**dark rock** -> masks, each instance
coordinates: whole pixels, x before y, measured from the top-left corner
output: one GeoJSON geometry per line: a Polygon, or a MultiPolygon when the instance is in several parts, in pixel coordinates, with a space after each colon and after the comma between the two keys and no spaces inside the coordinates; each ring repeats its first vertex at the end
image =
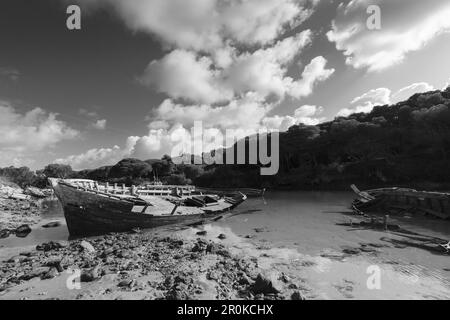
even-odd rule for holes
{"type": "Polygon", "coordinates": [[[238,282],[241,285],[249,285],[253,282],[246,274],[242,274],[239,279],[238,282]]]}
{"type": "Polygon", "coordinates": [[[175,282],[173,277],[171,276],[169,276],[165,278],[164,285],[165,286],[168,288],[172,287],[173,286],[175,282]]]}
{"type": "Polygon", "coordinates": [[[291,289],[298,289],[298,286],[296,284],[292,283],[288,285],[288,288],[291,289]]]}
{"type": "Polygon", "coordinates": [[[191,251],[194,252],[201,252],[206,251],[208,244],[208,243],[203,240],[199,239],[198,240],[195,244],[191,251]]]}
{"type": "Polygon", "coordinates": [[[273,293],[276,294],[280,292],[281,291],[277,283],[273,280],[268,278],[261,274],[258,274],[254,284],[251,286],[251,290],[255,295],[260,294],[269,294],[273,293]]]}
{"type": "Polygon", "coordinates": [[[51,222],[46,224],[41,227],[45,228],[53,228],[61,226],[61,223],[57,221],[53,222],[51,222]]]}
{"type": "Polygon", "coordinates": [[[306,300],[306,299],[300,291],[294,291],[291,296],[291,300],[306,300]]]}
{"type": "Polygon", "coordinates": [[[13,263],[20,263],[28,260],[28,258],[24,256],[20,255],[17,255],[12,257],[6,262],[13,263]]]}
{"type": "Polygon", "coordinates": [[[55,278],[55,277],[59,275],[59,273],[57,269],[53,267],[54,268],[52,268],[47,272],[41,275],[41,278],[42,280],[55,278]]]}
{"type": "Polygon", "coordinates": [[[112,248],[108,248],[104,250],[100,256],[102,258],[106,258],[114,253],[114,249],[112,248]]]}
{"type": "Polygon", "coordinates": [[[361,250],[357,248],[348,247],[344,247],[342,251],[344,253],[350,255],[357,255],[361,253],[361,250]]]}
{"type": "Polygon", "coordinates": [[[231,254],[228,250],[224,249],[221,249],[217,250],[216,254],[219,255],[220,255],[226,258],[231,258],[231,254]]]}
{"type": "Polygon", "coordinates": [[[124,288],[125,287],[131,287],[134,281],[131,279],[125,279],[123,280],[118,283],[118,287],[124,288]]]}
{"type": "Polygon", "coordinates": [[[29,272],[26,273],[20,277],[18,278],[21,280],[29,280],[38,277],[40,277],[50,271],[50,268],[48,267],[40,267],[34,269],[29,272]]]}
{"type": "Polygon", "coordinates": [[[32,231],[30,227],[29,226],[25,224],[20,226],[14,231],[17,237],[25,237],[32,231]]]}
{"type": "Polygon", "coordinates": [[[207,235],[207,231],[200,231],[195,234],[201,236],[206,236],[207,235]]]}
{"type": "Polygon", "coordinates": [[[290,278],[284,273],[282,273],[279,278],[279,280],[280,280],[285,283],[286,283],[290,282],[290,278]]]}
{"type": "Polygon", "coordinates": [[[51,242],[41,244],[36,246],[36,250],[41,251],[47,252],[48,251],[60,249],[64,247],[61,243],[52,241],[49,241],[51,242]]]}
{"type": "Polygon", "coordinates": [[[209,253],[214,254],[218,253],[216,252],[221,249],[221,246],[217,244],[213,243],[209,243],[206,248],[206,252],[209,253]]]}
{"type": "Polygon", "coordinates": [[[190,299],[189,294],[187,290],[185,285],[180,284],[173,287],[167,292],[166,297],[167,300],[188,300],[190,299]]]}
{"type": "Polygon", "coordinates": [[[54,258],[49,259],[46,263],[46,266],[55,268],[58,272],[63,272],[64,269],[61,263],[62,259],[58,257],[54,258]]]}
{"type": "Polygon", "coordinates": [[[4,230],[0,230],[0,239],[3,239],[9,237],[10,233],[10,230],[6,229],[2,229],[4,230]]]}
{"type": "Polygon", "coordinates": [[[82,270],[80,280],[82,282],[91,282],[96,280],[100,278],[102,274],[102,271],[99,265],[94,267],[86,270],[87,269],[82,270]]]}
{"type": "Polygon", "coordinates": [[[218,239],[219,239],[223,240],[227,238],[228,237],[224,234],[220,234],[218,237],[218,239]]]}

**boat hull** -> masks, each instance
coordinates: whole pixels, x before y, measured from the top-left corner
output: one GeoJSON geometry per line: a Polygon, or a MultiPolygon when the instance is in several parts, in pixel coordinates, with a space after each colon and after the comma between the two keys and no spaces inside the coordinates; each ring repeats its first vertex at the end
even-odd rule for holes
{"type": "Polygon", "coordinates": [[[361,201],[362,199],[355,201],[353,205],[358,209],[362,211],[381,208],[384,209],[392,207],[401,208],[405,210],[421,211],[426,214],[434,216],[441,219],[450,219],[450,194],[446,193],[432,192],[419,191],[411,189],[399,188],[384,188],[380,189],[369,190],[362,192],[355,192],[363,199],[365,194],[373,198],[368,201],[361,201]]]}
{"type": "Polygon", "coordinates": [[[168,214],[155,216],[150,214],[136,213],[132,211],[136,204],[132,199],[121,199],[117,197],[100,196],[94,192],[82,190],[62,183],[53,183],[55,194],[62,204],[68,229],[71,236],[75,236],[98,235],[113,232],[122,232],[129,231],[136,228],[145,229],[153,228],[168,225],[186,225],[195,224],[220,218],[245,200],[245,196],[232,205],[225,209],[217,211],[207,210],[199,214],[175,215],[168,214]]]}

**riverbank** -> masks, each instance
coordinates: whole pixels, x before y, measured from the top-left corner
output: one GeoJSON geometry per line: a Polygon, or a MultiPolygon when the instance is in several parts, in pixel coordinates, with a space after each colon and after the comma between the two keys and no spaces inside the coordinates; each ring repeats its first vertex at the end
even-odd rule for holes
{"type": "Polygon", "coordinates": [[[112,234],[87,240],[63,241],[44,243],[28,250],[18,249],[11,257],[4,259],[0,273],[0,299],[305,299],[307,293],[301,289],[303,281],[293,274],[288,274],[272,268],[260,266],[257,256],[250,256],[226,244],[227,235],[221,234],[213,238],[207,236],[208,231],[191,229],[193,238],[178,234],[177,236],[140,234],[112,234]],[[77,281],[80,285],[77,290],[77,281]]]}

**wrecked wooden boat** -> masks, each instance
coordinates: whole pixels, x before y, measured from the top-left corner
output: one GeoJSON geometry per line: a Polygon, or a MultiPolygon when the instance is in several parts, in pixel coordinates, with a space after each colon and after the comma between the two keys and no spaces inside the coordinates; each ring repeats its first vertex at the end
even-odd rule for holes
{"type": "Polygon", "coordinates": [[[145,229],[174,224],[191,225],[219,219],[228,213],[246,200],[246,195],[241,193],[232,197],[213,195],[189,195],[187,189],[184,195],[180,186],[175,186],[170,193],[154,194],[152,190],[140,189],[136,187],[116,189],[102,188],[95,182],[92,186],[92,181],[49,179],[56,195],[62,204],[67,225],[71,236],[97,235],[112,232],[122,232],[132,230],[136,228],[145,229]]]}
{"type": "Polygon", "coordinates": [[[418,212],[416,211],[442,219],[450,219],[450,193],[419,191],[407,188],[384,188],[361,191],[354,185],[350,187],[359,197],[352,203],[352,207],[356,212],[376,211],[380,209],[390,209],[390,208],[402,210],[406,212],[418,212]]]}

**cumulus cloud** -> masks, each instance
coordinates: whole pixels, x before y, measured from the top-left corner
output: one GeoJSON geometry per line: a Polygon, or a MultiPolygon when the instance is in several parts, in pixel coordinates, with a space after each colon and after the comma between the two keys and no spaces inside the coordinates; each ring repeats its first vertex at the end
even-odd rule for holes
{"type": "Polygon", "coordinates": [[[205,127],[219,127],[223,129],[232,128],[258,128],[263,117],[274,107],[264,102],[258,95],[249,93],[241,99],[233,100],[223,106],[212,106],[207,104],[191,105],[178,104],[170,99],[165,100],[161,105],[152,112],[152,116],[154,120],[150,124],[150,128],[157,128],[163,125],[170,123],[170,125],[179,124],[189,128],[193,125],[195,121],[201,121],[205,127]]]}
{"type": "Polygon", "coordinates": [[[112,165],[125,158],[131,158],[147,159],[160,158],[162,154],[170,154],[175,146],[179,144],[185,144],[191,137],[190,132],[180,125],[175,125],[170,130],[164,129],[150,129],[148,134],[140,137],[136,136],[128,137],[123,147],[117,145],[112,147],[93,148],[83,153],[62,158],[56,159],[54,163],[69,164],[76,170],[85,169],[91,169],[106,165],[112,165]]]}
{"type": "Polygon", "coordinates": [[[368,113],[372,111],[375,106],[378,106],[392,104],[404,101],[416,93],[421,93],[434,90],[433,86],[425,82],[415,83],[405,87],[393,93],[389,88],[383,88],[373,89],[354,99],[350,102],[351,107],[342,109],[338,112],[337,117],[341,116],[345,117],[355,113],[368,113]]]}
{"type": "Polygon", "coordinates": [[[225,0],[136,0],[132,1],[112,0],[77,0],[82,6],[104,7],[112,9],[125,23],[132,30],[145,32],[154,35],[165,43],[178,48],[199,51],[212,51],[225,46],[226,42],[230,41],[237,44],[254,45],[262,45],[270,43],[287,30],[299,24],[310,16],[317,1],[313,0],[225,0]]]}
{"type": "Polygon", "coordinates": [[[407,0],[355,0],[339,5],[337,15],[332,24],[332,29],[327,33],[328,39],[336,44],[336,48],[344,52],[347,64],[351,65],[356,68],[366,68],[370,71],[379,71],[402,62],[410,52],[419,50],[425,46],[433,39],[441,34],[450,30],[450,3],[446,0],[413,1],[407,0]],[[367,9],[370,5],[379,5],[381,9],[381,30],[371,30],[365,25],[368,18],[367,9]]]}
{"type": "Polygon", "coordinates": [[[233,95],[232,91],[221,84],[222,80],[222,76],[220,72],[213,69],[213,63],[210,57],[198,57],[195,52],[183,50],[174,50],[161,59],[153,61],[149,64],[140,80],[143,84],[155,87],[158,91],[163,92],[176,99],[180,98],[184,98],[191,101],[200,101],[206,103],[213,103],[231,99],[233,95]]]}
{"type": "Polygon", "coordinates": [[[11,105],[4,102],[0,102],[0,148],[22,152],[28,150],[39,151],[47,147],[50,147],[63,140],[72,139],[78,135],[78,131],[71,128],[64,122],[57,119],[57,114],[53,113],[49,113],[40,108],[35,108],[23,114],[19,112],[11,105]]]}
{"type": "Polygon", "coordinates": [[[140,138],[136,137],[129,137],[126,142],[124,147],[122,148],[116,145],[110,148],[94,148],[87,151],[83,153],[76,155],[71,155],[67,157],[57,159],[53,162],[57,163],[71,165],[74,169],[78,170],[85,169],[91,169],[106,165],[112,165],[116,163],[129,155],[132,151],[136,142],[140,138]]]}
{"type": "Polygon", "coordinates": [[[300,79],[296,81],[292,81],[290,84],[289,94],[294,97],[298,99],[309,95],[313,92],[313,88],[316,83],[322,81],[327,80],[335,71],[335,69],[326,69],[327,60],[323,56],[318,56],[311,61],[305,68],[300,79]]]}
{"type": "Polygon", "coordinates": [[[288,67],[305,46],[311,43],[311,32],[308,30],[276,42],[273,46],[239,54],[230,48],[222,50],[220,57],[201,56],[191,51],[177,49],[169,53],[161,59],[151,62],[140,79],[141,83],[151,86],[175,99],[182,99],[194,102],[207,103],[211,104],[229,101],[242,96],[250,92],[256,92],[262,97],[275,96],[281,100],[287,94],[298,99],[312,93],[313,88],[316,83],[327,79],[334,73],[334,69],[326,69],[327,60],[320,56],[313,59],[304,69],[300,79],[295,80],[287,75],[288,67]],[[216,66],[215,60],[219,61],[216,66]]]}
{"type": "Polygon", "coordinates": [[[31,154],[45,150],[54,146],[61,141],[73,139],[77,137],[79,133],[77,130],[71,128],[63,121],[57,119],[57,114],[53,113],[49,113],[40,108],[36,108],[24,113],[20,113],[14,106],[7,102],[0,101],[0,165],[9,165],[14,162],[17,165],[33,164],[29,159],[31,154]]]}

